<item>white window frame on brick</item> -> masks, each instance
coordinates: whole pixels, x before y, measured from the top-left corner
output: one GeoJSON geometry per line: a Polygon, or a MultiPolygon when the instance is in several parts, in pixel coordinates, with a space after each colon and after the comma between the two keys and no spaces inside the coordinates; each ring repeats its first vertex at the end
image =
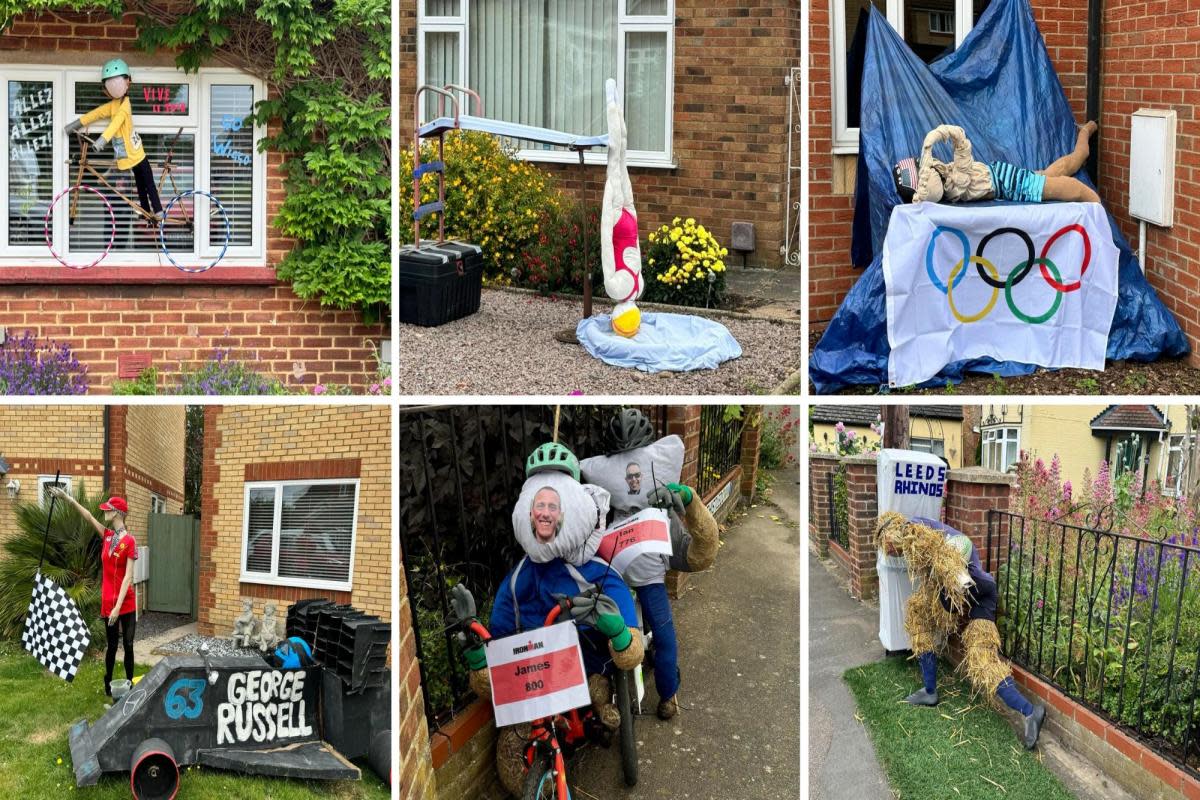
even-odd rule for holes
{"type": "Polygon", "coordinates": [[[359,477],[358,478],[324,479],[246,482],[244,488],[243,526],[239,564],[240,581],[247,583],[339,591],[352,591],[356,556],[358,511],[361,494],[359,477]],[[353,514],[350,533],[351,539],[348,577],[345,582],[311,578],[280,577],[278,573],[279,549],[279,535],[281,524],[283,489],[288,486],[312,486],[317,485],[352,485],[354,489],[353,514]],[[272,565],[270,573],[250,572],[246,571],[246,561],[250,516],[250,498],[252,490],[270,488],[275,490],[275,503],[273,525],[272,565]]]}
{"type": "MultiPolygon", "coordinates": [[[[674,78],[675,68],[675,0],[666,0],[666,13],[659,15],[629,14],[629,0],[614,0],[617,4],[617,73],[616,78],[618,97],[625,98],[626,66],[626,39],[630,33],[665,33],[667,51],[665,80],[664,139],[666,146],[664,151],[628,150],[626,156],[627,166],[668,169],[677,169],[673,153],[674,78]]],[[[470,87],[469,62],[469,0],[459,0],[459,13],[454,16],[426,16],[424,0],[417,0],[418,9],[417,36],[417,86],[425,85],[425,35],[432,32],[456,32],[459,43],[458,74],[463,77],[463,84],[470,87]]],[[[516,155],[525,161],[552,163],[579,163],[578,153],[562,150],[522,149],[516,155]]],[[[585,164],[607,165],[607,149],[595,148],[584,153],[585,164]]],[[[591,133],[602,134],[608,130],[599,130],[591,133]]],[[[487,100],[484,96],[485,111],[487,100]]]]}
{"type": "MultiPolygon", "coordinates": [[[[8,246],[9,207],[8,176],[9,127],[8,81],[50,82],[53,90],[53,188],[56,195],[74,182],[74,169],[66,163],[69,141],[63,127],[77,118],[72,102],[75,84],[96,82],[96,70],[63,65],[6,65],[0,80],[4,108],[0,109],[0,266],[63,266],[51,256],[45,244],[8,246]]],[[[139,84],[170,83],[188,85],[189,107],[187,115],[169,116],[135,115],[133,121],[138,133],[173,135],[182,127],[195,141],[195,188],[205,190],[209,187],[213,133],[208,112],[211,87],[228,85],[249,86],[253,89],[252,106],[267,98],[264,82],[233,68],[203,67],[196,74],[165,67],[137,67],[135,73],[134,91],[139,84]]],[[[266,134],[265,126],[255,125],[252,153],[252,201],[251,245],[231,246],[216,268],[265,266],[267,229],[266,153],[258,151],[258,143],[266,134]]],[[[196,266],[217,257],[224,240],[209,241],[208,225],[196,225],[195,248],[192,252],[171,252],[184,266],[196,266]]],[[[111,253],[100,263],[101,267],[171,267],[170,262],[162,252],[111,253]]],[[[99,252],[74,252],[69,249],[67,214],[55,214],[52,235],[56,250],[69,262],[87,262],[99,252]]],[[[208,199],[202,195],[196,195],[196,216],[201,219],[208,214],[208,199]]],[[[164,208],[171,199],[169,182],[164,185],[161,200],[164,208]]],[[[160,177],[157,164],[153,162],[156,184],[160,177]]],[[[95,177],[85,177],[84,183],[95,184],[95,177]]],[[[124,201],[109,197],[114,205],[124,201]]],[[[99,131],[99,122],[91,130],[99,131]]],[[[103,160],[112,160],[106,152],[103,160]]]]}
{"type": "Polygon", "coordinates": [[[992,469],[999,472],[1007,472],[1011,464],[999,466],[993,464],[992,452],[989,446],[999,445],[999,454],[1001,463],[1003,462],[1007,444],[1011,442],[1016,444],[1016,458],[1012,463],[1019,460],[1021,451],[1020,442],[1021,430],[1019,426],[1005,425],[998,425],[982,429],[981,433],[982,439],[982,454],[985,468],[992,469]]]}
{"type": "MultiPolygon", "coordinates": [[[[845,53],[849,44],[846,40],[846,17],[844,0],[830,0],[831,40],[831,75],[833,139],[832,153],[837,154],[857,154],[859,149],[859,128],[848,128],[849,115],[846,88],[846,72],[845,53]]],[[[955,48],[959,47],[974,25],[972,0],[955,0],[955,48]]],[[[903,39],[904,36],[904,3],[911,0],[886,0],[886,18],[903,39]]]]}
{"type": "Polygon", "coordinates": [[[150,492],[150,514],[158,513],[163,514],[167,513],[167,508],[165,499],[156,493],[150,492]]]}
{"type": "MultiPolygon", "coordinates": [[[[55,476],[51,475],[40,475],[37,481],[37,493],[38,501],[45,504],[45,490],[47,486],[55,485],[55,476]]],[[[57,484],[63,487],[69,494],[72,490],[72,480],[70,476],[60,474],[57,484]]]]}

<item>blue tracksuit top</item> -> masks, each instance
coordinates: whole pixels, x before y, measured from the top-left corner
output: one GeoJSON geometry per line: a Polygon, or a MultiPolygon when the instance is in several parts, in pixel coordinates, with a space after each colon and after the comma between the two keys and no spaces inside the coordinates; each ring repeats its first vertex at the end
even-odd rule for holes
{"type": "MultiPolygon", "coordinates": [[[[520,630],[529,630],[542,627],[547,615],[557,602],[553,594],[578,595],[581,590],[561,559],[539,564],[525,557],[504,579],[498,589],[488,625],[489,633],[498,638],[519,632],[513,608],[514,593],[512,586],[512,574],[518,571],[515,594],[520,611],[520,630]]],[[[598,559],[592,560],[575,569],[589,582],[599,584],[602,591],[616,602],[628,627],[638,629],[638,619],[633,598],[629,589],[617,572],[598,559]]],[[[580,625],[581,633],[592,630],[591,626],[580,625]]],[[[560,621],[565,621],[568,617],[560,615],[560,621]]]]}

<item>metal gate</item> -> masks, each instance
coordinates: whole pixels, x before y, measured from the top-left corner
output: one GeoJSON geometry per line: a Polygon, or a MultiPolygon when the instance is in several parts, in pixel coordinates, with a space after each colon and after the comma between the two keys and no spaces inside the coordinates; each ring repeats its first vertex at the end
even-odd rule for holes
{"type": "Polygon", "coordinates": [[[147,530],[147,543],[149,550],[149,572],[146,602],[146,610],[195,616],[197,610],[199,550],[199,520],[189,515],[150,514],[147,530]]]}
{"type": "Polygon", "coordinates": [[[784,226],[785,235],[782,250],[785,265],[799,266],[801,262],[801,215],[803,178],[802,173],[802,130],[804,122],[801,106],[803,88],[801,67],[792,67],[786,80],[789,89],[787,114],[788,132],[785,215],[784,226]]]}

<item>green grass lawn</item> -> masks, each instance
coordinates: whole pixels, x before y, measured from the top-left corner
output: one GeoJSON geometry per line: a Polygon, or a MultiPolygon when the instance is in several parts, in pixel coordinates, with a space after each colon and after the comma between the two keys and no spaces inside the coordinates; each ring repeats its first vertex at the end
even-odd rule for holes
{"type": "MultiPolygon", "coordinates": [[[[67,797],[128,799],[130,795],[128,774],[104,776],[96,787],[76,789],[68,745],[68,728],[73,721],[85,717],[92,723],[104,712],[103,657],[86,659],[73,683],[67,683],[48,673],[31,657],[11,643],[0,643],[0,797],[36,800],[67,797]]],[[[362,763],[362,781],[308,782],[240,776],[230,773],[190,768],[182,772],[179,800],[260,798],[264,800],[298,800],[312,798],[335,798],[342,800],[391,797],[388,788],[362,763]]],[[[146,672],[140,666],[134,674],[146,672]]]]}
{"type": "Polygon", "coordinates": [[[922,686],[916,662],[892,658],[846,671],[843,677],[858,702],[858,719],[866,726],[878,757],[899,800],[934,798],[941,800],[996,800],[1001,797],[1019,800],[1071,800],[1073,796],[1033,753],[1024,751],[1007,719],[988,707],[972,701],[970,687],[953,676],[944,661],[939,667],[940,704],[936,708],[916,707],[903,702],[906,696],[922,686]]]}

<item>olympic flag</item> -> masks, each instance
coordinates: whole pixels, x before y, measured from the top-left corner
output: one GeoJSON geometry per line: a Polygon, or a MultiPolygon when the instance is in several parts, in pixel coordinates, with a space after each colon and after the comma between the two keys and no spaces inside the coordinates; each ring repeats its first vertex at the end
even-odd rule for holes
{"type": "Polygon", "coordinates": [[[885,279],[890,383],[893,387],[917,384],[932,378],[948,363],[980,357],[1055,367],[1103,369],[1109,332],[1117,304],[1118,256],[1104,208],[1096,203],[1001,204],[984,206],[919,203],[894,207],[885,241],[882,263],[885,279]]]}

